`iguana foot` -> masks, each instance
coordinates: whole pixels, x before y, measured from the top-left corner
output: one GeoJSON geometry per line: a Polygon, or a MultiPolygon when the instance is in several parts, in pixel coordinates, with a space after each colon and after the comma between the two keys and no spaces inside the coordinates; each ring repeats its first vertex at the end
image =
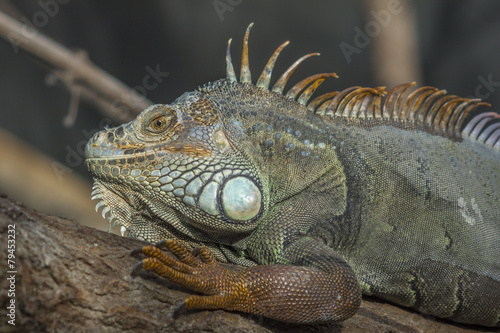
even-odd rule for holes
{"type": "Polygon", "coordinates": [[[134,268],[133,274],[140,268],[151,271],[168,280],[189,288],[205,295],[191,295],[177,308],[176,313],[181,309],[220,309],[250,313],[292,323],[313,323],[344,320],[355,314],[360,302],[360,291],[352,271],[342,262],[332,262],[332,273],[313,267],[286,265],[261,265],[235,270],[218,263],[208,248],[201,247],[189,252],[182,244],[175,240],[166,240],[151,246],[146,246],[133,251],[134,254],[141,253],[147,257],[134,268]],[[159,248],[165,248],[170,254],[164,252],[159,248]]]}
{"type": "Polygon", "coordinates": [[[154,272],[163,278],[201,293],[207,296],[191,295],[178,308],[194,309],[217,309],[236,310],[250,312],[241,303],[250,302],[244,292],[245,281],[234,272],[220,265],[207,247],[200,247],[190,252],[176,240],[170,239],[134,250],[132,254],[141,253],[147,257],[135,266],[132,274],[136,274],[140,268],[154,272]],[[165,248],[171,255],[165,253],[160,249],[165,248]]]}

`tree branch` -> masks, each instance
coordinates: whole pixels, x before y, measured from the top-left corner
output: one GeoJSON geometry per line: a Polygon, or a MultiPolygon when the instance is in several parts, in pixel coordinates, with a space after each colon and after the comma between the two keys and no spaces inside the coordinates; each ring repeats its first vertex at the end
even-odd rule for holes
{"type": "Polygon", "coordinates": [[[412,311],[365,298],[357,315],[345,322],[311,326],[286,324],[247,314],[221,311],[197,311],[185,312],[174,318],[174,310],[191,292],[142,271],[139,278],[131,278],[130,272],[139,259],[130,256],[131,250],[147,243],[141,241],[123,237],[82,226],[74,221],[47,215],[34,211],[0,196],[0,239],[9,240],[8,245],[15,245],[14,250],[8,250],[7,241],[1,243],[0,262],[14,266],[3,266],[8,279],[0,279],[0,305],[4,314],[13,299],[15,304],[14,317],[15,327],[7,323],[12,318],[2,314],[0,326],[2,332],[204,332],[296,332],[331,332],[335,333],[362,332],[474,332],[469,327],[424,317],[412,311]],[[7,236],[14,234],[8,230],[15,230],[15,239],[7,236]]]}
{"type": "Polygon", "coordinates": [[[83,52],[72,52],[53,40],[45,36],[34,27],[21,23],[0,11],[0,36],[11,44],[16,53],[21,49],[48,63],[53,67],[63,73],[56,74],[70,89],[76,85],[81,86],[81,94],[85,97],[96,101],[96,105],[102,107],[102,111],[109,117],[116,121],[121,122],[130,120],[141,111],[153,103],[145,98],[132,93],[131,89],[115,78],[91,63],[83,52]]]}

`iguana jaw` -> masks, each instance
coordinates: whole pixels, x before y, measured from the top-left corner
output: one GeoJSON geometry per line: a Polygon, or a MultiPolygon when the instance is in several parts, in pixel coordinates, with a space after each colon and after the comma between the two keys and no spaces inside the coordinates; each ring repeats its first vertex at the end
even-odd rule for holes
{"type": "Polygon", "coordinates": [[[123,216],[120,218],[116,217],[119,215],[115,209],[118,207],[122,210],[131,210],[135,209],[124,200],[106,187],[101,181],[95,180],[93,185],[92,200],[98,200],[95,208],[97,212],[101,208],[103,208],[101,212],[103,218],[108,220],[108,231],[112,228],[116,227],[121,226],[120,231],[121,235],[124,236],[126,232],[130,230],[131,224],[129,220],[123,218],[123,216]],[[111,202],[115,203],[120,202],[119,206],[116,206],[109,203],[111,202]],[[112,197],[116,200],[111,200],[112,197]]]}
{"type": "Polygon", "coordinates": [[[109,226],[108,230],[120,226],[121,235],[139,239],[151,242],[157,242],[164,239],[174,238],[187,240],[195,238],[196,231],[193,228],[185,227],[190,225],[186,222],[187,218],[174,209],[165,204],[159,205],[157,200],[142,195],[124,185],[111,183],[100,180],[95,180],[92,195],[92,200],[99,200],[96,206],[96,211],[103,207],[101,214],[104,218],[108,220],[109,226]]]}

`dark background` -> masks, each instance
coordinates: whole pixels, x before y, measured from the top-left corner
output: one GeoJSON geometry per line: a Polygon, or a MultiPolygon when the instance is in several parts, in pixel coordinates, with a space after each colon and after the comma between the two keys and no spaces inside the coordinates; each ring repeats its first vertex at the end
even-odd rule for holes
{"type": "MultiPolygon", "coordinates": [[[[280,74],[294,61],[306,53],[320,52],[321,56],[307,60],[292,77],[291,82],[297,82],[308,75],[334,71],[341,77],[323,84],[322,91],[339,90],[352,86],[379,86],[388,84],[380,79],[374,54],[375,37],[348,62],[340,47],[342,42],[354,45],[356,27],[362,30],[374,18],[370,15],[371,1],[252,1],[248,0],[188,1],[70,1],[66,4],[59,4],[56,12],[39,31],[73,50],[84,50],[95,64],[132,87],[141,85],[148,67],[170,73],[154,90],[148,91],[146,97],[156,103],[169,103],[186,91],[190,91],[207,82],[225,77],[225,49],[228,38],[233,38],[232,52],[237,73],[243,36],[248,23],[255,22],[250,38],[250,62],[254,83],[273,50],[287,39],[292,43],[281,53],[275,73],[280,74]]],[[[491,1],[401,1],[400,6],[410,10],[415,20],[416,67],[418,76],[407,81],[418,80],[418,85],[431,85],[463,97],[477,96],[478,92],[498,111],[500,104],[500,3],[491,1]],[[484,81],[489,78],[494,83],[485,88],[484,81]]],[[[85,132],[97,129],[103,116],[89,103],[81,102],[75,123],[69,128],[62,125],[69,108],[70,94],[62,84],[50,85],[46,82],[52,68],[24,53],[16,53],[9,42],[3,40],[0,44],[0,127],[55,161],[68,166],[68,150],[76,151],[86,141],[85,132]]],[[[50,1],[0,2],[0,8],[31,22],[50,1]]],[[[32,192],[39,184],[20,185],[14,194],[0,174],[0,191],[24,201],[23,192],[32,192]]],[[[84,163],[72,163],[68,176],[80,175],[84,182],[91,184],[84,163]]],[[[0,141],[0,159],[8,158],[4,152],[8,143],[0,141]]],[[[36,206],[37,201],[29,200],[29,205],[36,206]]],[[[41,206],[41,210],[54,210],[41,206]]],[[[382,29],[392,29],[390,24],[382,29]]]]}

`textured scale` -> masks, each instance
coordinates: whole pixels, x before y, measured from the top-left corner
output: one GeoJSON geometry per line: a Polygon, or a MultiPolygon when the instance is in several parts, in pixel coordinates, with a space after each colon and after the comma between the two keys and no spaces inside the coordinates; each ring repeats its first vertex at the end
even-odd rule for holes
{"type": "Polygon", "coordinates": [[[457,97],[432,87],[415,88],[415,83],[403,84],[389,90],[384,87],[351,87],[313,97],[314,92],[325,79],[337,77],[335,73],[320,73],[303,79],[285,91],[285,86],[300,63],[317,53],[308,54],[291,65],[271,87],[271,75],[278,57],[288,42],[281,44],[272,55],[254,85],[251,78],[248,50],[250,25],[245,32],[239,80],[232,64],[229,39],[226,54],[226,78],[184,94],[171,104],[150,106],[132,122],[97,133],[86,146],[86,163],[95,180],[92,195],[112,226],[120,225],[123,234],[158,243],[135,251],[147,257],[137,265],[203,294],[189,296],[183,304],[186,308],[235,310],[262,315],[287,322],[312,323],[344,320],[355,314],[361,300],[361,291],[425,313],[459,322],[491,326],[500,326],[500,116],[493,112],[476,113],[476,108],[487,104],[477,100],[457,97]],[[229,269],[219,262],[241,265],[242,269],[229,269]]]}

